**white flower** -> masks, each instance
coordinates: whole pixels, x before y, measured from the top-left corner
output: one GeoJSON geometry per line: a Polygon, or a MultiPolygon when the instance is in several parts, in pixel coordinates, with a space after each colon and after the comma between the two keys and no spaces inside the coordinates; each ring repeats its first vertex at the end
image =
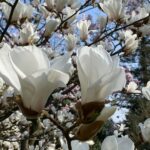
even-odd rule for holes
{"type": "Polygon", "coordinates": [[[56,10],[59,12],[61,12],[67,3],[67,0],[56,0],[56,10]]]}
{"type": "Polygon", "coordinates": [[[67,3],[71,8],[76,9],[80,7],[81,5],[81,4],[80,0],[68,0],[67,3]]]}
{"type": "MultiPolygon", "coordinates": [[[[66,19],[73,15],[75,12],[75,10],[69,7],[67,7],[63,10],[64,18],[63,17],[64,21],[66,19]]],[[[67,20],[67,22],[69,25],[76,19],[76,15],[74,15],[74,16],[67,20]]]]}
{"type": "Polygon", "coordinates": [[[81,40],[85,41],[88,37],[88,35],[89,31],[88,31],[91,24],[91,21],[87,20],[81,20],[81,21],[77,23],[77,26],[80,31],[80,36],[81,40]]]}
{"type": "MultiPolygon", "coordinates": [[[[12,22],[18,21],[18,20],[26,18],[30,18],[32,16],[33,8],[31,5],[26,4],[22,3],[19,1],[16,6],[14,10],[13,15],[11,21],[12,22]]],[[[4,13],[7,20],[8,20],[10,15],[11,9],[11,8],[8,4],[4,3],[2,3],[2,10],[4,13]]]]}
{"type": "Polygon", "coordinates": [[[60,20],[58,19],[51,18],[47,18],[46,21],[45,30],[44,35],[45,37],[49,37],[50,36],[53,31],[54,33],[54,31],[58,26],[60,22],[60,20]]]}
{"type": "Polygon", "coordinates": [[[25,44],[29,44],[27,43],[31,44],[37,41],[39,37],[37,34],[38,33],[34,31],[34,29],[33,24],[28,22],[29,23],[24,24],[24,25],[21,31],[20,32],[20,36],[18,42],[18,43],[25,44]]]}
{"type": "Polygon", "coordinates": [[[97,20],[99,25],[100,25],[100,29],[103,30],[105,27],[107,23],[107,17],[105,16],[99,16],[97,20]]]}
{"type": "Polygon", "coordinates": [[[93,101],[104,101],[104,99],[115,91],[122,90],[122,89],[125,85],[126,81],[125,74],[124,70],[120,67],[119,66],[119,58],[115,56],[116,57],[111,57],[108,53],[103,47],[104,46],[99,45],[99,46],[95,48],[89,47],[86,46],[80,49],[79,52],[77,59],[77,64],[78,74],[81,86],[82,100],[82,104],[87,103],[93,101]]]}
{"type": "Polygon", "coordinates": [[[115,136],[115,135],[111,136],[106,137],[102,143],[101,150],[134,150],[135,148],[133,141],[129,138],[127,137],[120,137],[120,138],[115,136]]]}
{"type": "Polygon", "coordinates": [[[125,45],[124,49],[125,55],[127,55],[133,52],[137,49],[138,45],[137,35],[136,34],[132,34],[134,33],[130,30],[127,30],[121,34],[124,34],[124,36],[122,35],[119,37],[123,38],[124,42],[125,40],[125,44],[123,45],[125,45]]]}
{"type": "Polygon", "coordinates": [[[150,118],[146,119],[148,120],[145,120],[144,124],[140,123],[139,125],[141,129],[142,136],[145,142],[149,142],[150,144],[150,118]]]}
{"type": "Polygon", "coordinates": [[[70,56],[68,53],[63,56],[54,57],[56,58],[50,61],[52,62],[50,63],[52,68],[59,70],[66,73],[70,75],[72,75],[72,74],[74,70],[74,69],[71,62],[70,56]]]}
{"type": "Polygon", "coordinates": [[[150,81],[148,81],[146,87],[143,87],[142,89],[142,93],[146,99],[150,100],[150,81]]]}
{"type": "Polygon", "coordinates": [[[40,5],[39,4],[39,9],[41,13],[42,13],[45,18],[46,18],[51,15],[50,14],[50,13],[44,6],[40,5]]]}
{"type": "Polygon", "coordinates": [[[124,17],[123,7],[122,4],[122,0],[106,0],[108,1],[104,1],[104,3],[100,3],[100,5],[103,10],[108,16],[110,20],[114,20],[119,21],[123,19],[124,17]]]}
{"type": "Polygon", "coordinates": [[[107,51],[102,47],[104,46],[98,45],[100,46],[94,48],[86,46],[80,49],[78,54],[77,61],[77,67],[81,88],[81,104],[79,101],[76,105],[76,109],[78,110],[79,118],[82,123],[76,132],[76,136],[78,140],[84,141],[89,139],[93,137],[99,130],[110,116],[115,112],[116,108],[117,107],[106,107],[104,106],[105,102],[105,98],[111,94],[115,91],[122,90],[126,83],[125,74],[124,70],[120,67],[119,66],[119,58],[115,56],[116,57],[111,57],[107,51]]]}
{"type": "Polygon", "coordinates": [[[46,0],[46,3],[49,10],[50,10],[54,9],[55,1],[56,0],[46,0]]]}
{"type": "Polygon", "coordinates": [[[126,89],[128,93],[141,93],[138,89],[137,91],[138,85],[133,81],[131,81],[127,86],[127,88],[126,89]]]}
{"type": "Polygon", "coordinates": [[[65,37],[67,44],[68,51],[72,51],[75,47],[77,42],[77,37],[76,36],[72,34],[69,34],[66,36],[65,37]]]}
{"type": "MultiPolygon", "coordinates": [[[[68,82],[69,78],[68,74],[65,73],[49,66],[49,61],[43,51],[35,46],[17,47],[15,47],[12,51],[11,49],[6,43],[0,51],[0,65],[1,71],[0,69],[0,74],[4,80],[7,84],[12,86],[21,96],[21,100],[19,99],[15,99],[18,103],[24,114],[28,117],[30,117],[30,111],[41,113],[41,112],[44,107],[48,97],[53,91],[54,90],[59,87],[64,87],[67,82],[68,82]]],[[[34,112],[33,115],[35,114],[34,112]]]]}
{"type": "MultiPolygon", "coordinates": [[[[89,145],[85,142],[81,142],[77,140],[74,140],[71,142],[72,150],[89,150],[89,145]]],[[[60,142],[63,149],[64,150],[68,150],[68,146],[66,141],[61,137],[60,138],[60,142]]]]}

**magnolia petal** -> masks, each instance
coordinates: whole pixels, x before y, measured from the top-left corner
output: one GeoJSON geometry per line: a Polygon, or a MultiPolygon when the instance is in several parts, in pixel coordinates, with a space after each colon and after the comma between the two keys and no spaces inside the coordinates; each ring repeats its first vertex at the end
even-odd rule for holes
{"type": "Polygon", "coordinates": [[[147,100],[150,100],[150,88],[144,87],[142,89],[142,93],[147,100]]]}
{"type": "Polygon", "coordinates": [[[70,55],[68,54],[54,58],[51,62],[51,68],[54,69],[61,71],[68,74],[71,74],[72,67],[73,67],[71,62],[72,61],[68,59],[70,59],[70,55]]]}
{"type": "Polygon", "coordinates": [[[112,106],[114,107],[104,107],[97,119],[98,120],[105,122],[105,121],[115,113],[116,109],[116,107],[112,106]]]}
{"type": "MultiPolygon", "coordinates": [[[[75,140],[71,141],[72,150],[89,150],[89,145],[87,143],[78,141],[79,140],[75,140]]],[[[64,150],[68,150],[68,146],[66,141],[61,137],[60,140],[61,145],[63,149],[64,150]]]]}
{"type": "Polygon", "coordinates": [[[59,87],[65,87],[69,80],[69,75],[60,71],[52,69],[51,69],[48,74],[48,80],[52,85],[53,83],[53,85],[55,89],[59,87]]]}
{"type": "Polygon", "coordinates": [[[127,137],[123,137],[121,138],[117,138],[118,148],[118,150],[134,150],[135,148],[133,141],[131,139],[127,137]]]}
{"type": "Polygon", "coordinates": [[[87,99],[86,97],[87,102],[91,101],[92,100],[97,100],[102,101],[113,92],[116,91],[122,90],[123,86],[124,88],[126,83],[125,73],[123,69],[121,68],[116,68],[116,69],[109,73],[99,80],[88,89],[87,94],[87,99]],[[94,99],[91,98],[93,97],[94,99]]]}
{"type": "Polygon", "coordinates": [[[110,136],[106,137],[102,143],[101,150],[119,150],[118,147],[117,141],[115,136],[110,136]]]}
{"type": "Polygon", "coordinates": [[[79,52],[78,62],[79,62],[83,70],[87,76],[89,80],[89,84],[91,85],[91,84],[95,83],[96,80],[100,78],[106,73],[107,73],[110,68],[110,64],[112,63],[111,59],[109,55],[106,51],[102,46],[100,46],[97,48],[91,48],[86,46],[86,47],[81,48],[79,52]]]}
{"type": "Polygon", "coordinates": [[[2,48],[0,50],[0,74],[1,76],[7,84],[12,86],[18,93],[19,91],[20,93],[21,89],[20,85],[19,80],[16,73],[13,68],[11,62],[10,62],[8,54],[11,50],[10,46],[8,44],[4,44],[2,48]]]}
{"type": "Polygon", "coordinates": [[[10,53],[10,58],[14,68],[15,68],[15,69],[17,73],[20,77],[24,78],[28,75],[30,75],[38,70],[47,69],[49,67],[49,63],[48,59],[44,53],[40,49],[35,46],[28,46],[24,47],[15,47],[15,49],[11,52],[10,53]],[[31,64],[30,67],[27,65],[31,64]]]}
{"type": "Polygon", "coordinates": [[[94,84],[100,78],[107,73],[110,68],[111,70],[111,65],[112,61],[110,56],[109,55],[104,49],[102,46],[100,46],[97,48],[92,48],[85,46],[79,50],[79,54],[77,62],[78,73],[81,84],[81,89],[83,93],[84,93],[82,98],[83,100],[87,97],[85,92],[87,88],[94,84]],[[86,80],[86,84],[85,82],[86,80]],[[84,89],[85,87],[85,91],[84,89]],[[106,67],[103,67],[104,66],[106,67]],[[85,77],[82,77],[83,76],[85,77]]]}

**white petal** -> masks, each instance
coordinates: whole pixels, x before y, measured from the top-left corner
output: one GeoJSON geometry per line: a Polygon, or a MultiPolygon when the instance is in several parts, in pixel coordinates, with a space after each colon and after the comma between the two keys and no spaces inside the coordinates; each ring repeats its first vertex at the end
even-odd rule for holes
{"type": "Polygon", "coordinates": [[[150,100],[150,88],[144,87],[142,89],[142,93],[146,99],[150,100]]]}
{"type": "Polygon", "coordinates": [[[48,74],[48,81],[52,84],[53,84],[54,89],[58,88],[59,87],[65,87],[69,80],[69,75],[60,71],[52,69],[51,69],[48,74]]]}
{"type": "Polygon", "coordinates": [[[19,92],[21,91],[21,89],[20,85],[19,80],[16,73],[13,68],[9,58],[8,54],[11,50],[10,46],[6,44],[4,44],[2,48],[0,50],[0,74],[1,76],[8,85],[10,85],[15,88],[16,91],[19,92]]]}
{"type": "Polygon", "coordinates": [[[38,48],[34,46],[27,46],[25,47],[15,47],[13,51],[10,54],[11,61],[13,65],[19,76],[23,77],[22,78],[26,77],[26,75],[30,75],[35,72],[43,69],[47,69],[49,67],[49,63],[48,59],[43,51],[38,48]]]}
{"type": "Polygon", "coordinates": [[[134,150],[135,148],[133,141],[129,138],[127,137],[123,137],[121,138],[117,138],[118,146],[118,150],[134,150]]]}
{"type": "Polygon", "coordinates": [[[73,66],[72,65],[70,58],[70,55],[69,54],[65,54],[65,55],[54,58],[51,62],[51,68],[54,69],[61,71],[65,73],[66,73],[70,74],[73,66]]]}
{"type": "Polygon", "coordinates": [[[101,150],[118,150],[118,146],[117,141],[115,136],[110,136],[106,137],[102,143],[101,150]]]}
{"type": "Polygon", "coordinates": [[[108,120],[108,118],[112,116],[115,112],[116,111],[116,107],[112,106],[114,107],[104,107],[100,114],[96,120],[104,121],[104,122],[108,120]]]}

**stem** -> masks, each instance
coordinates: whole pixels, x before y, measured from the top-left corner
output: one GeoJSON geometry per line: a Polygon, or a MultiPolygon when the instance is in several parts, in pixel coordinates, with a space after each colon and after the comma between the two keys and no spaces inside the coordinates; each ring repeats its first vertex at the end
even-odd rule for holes
{"type": "Polygon", "coordinates": [[[60,129],[62,132],[67,141],[68,146],[68,150],[72,150],[71,144],[71,140],[72,140],[69,136],[69,132],[71,131],[66,129],[62,126],[61,126],[59,122],[58,122],[49,115],[48,112],[44,111],[43,110],[44,115],[55,125],[59,128],[57,129],[60,129]]]}

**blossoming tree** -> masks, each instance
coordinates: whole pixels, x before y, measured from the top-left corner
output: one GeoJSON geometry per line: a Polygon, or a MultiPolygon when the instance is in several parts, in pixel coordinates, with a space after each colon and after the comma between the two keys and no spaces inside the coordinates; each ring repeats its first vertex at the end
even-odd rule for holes
{"type": "MultiPolygon", "coordinates": [[[[138,141],[134,139],[130,126],[121,124],[125,122],[120,122],[119,128],[115,128],[118,124],[114,123],[113,129],[107,128],[106,124],[117,111],[121,101],[125,94],[126,98],[125,103],[130,105],[128,98],[132,95],[143,99],[147,104],[147,108],[150,107],[150,81],[145,85],[141,84],[139,87],[129,71],[124,66],[122,61],[134,53],[135,55],[142,44],[144,37],[149,41],[150,29],[150,1],[141,1],[111,0],[82,0],[23,0],[1,0],[0,3],[0,97],[0,110],[1,131],[0,136],[0,148],[25,150],[30,149],[44,149],[87,150],[95,146],[97,142],[97,134],[102,134],[103,128],[108,131],[106,139],[99,139],[97,149],[108,150],[133,150],[139,147],[139,143],[150,143],[150,112],[147,112],[142,115],[141,123],[135,125],[139,132],[138,141]],[[131,131],[126,135],[121,134],[125,131],[131,131]],[[108,130],[113,130],[113,136],[108,130]],[[91,12],[91,15],[87,15],[87,12],[91,12]],[[98,15],[92,15],[94,11],[98,15]],[[139,7],[134,8],[135,4],[139,7]]],[[[131,112],[130,106],[127,111],[131,112]]]]}

